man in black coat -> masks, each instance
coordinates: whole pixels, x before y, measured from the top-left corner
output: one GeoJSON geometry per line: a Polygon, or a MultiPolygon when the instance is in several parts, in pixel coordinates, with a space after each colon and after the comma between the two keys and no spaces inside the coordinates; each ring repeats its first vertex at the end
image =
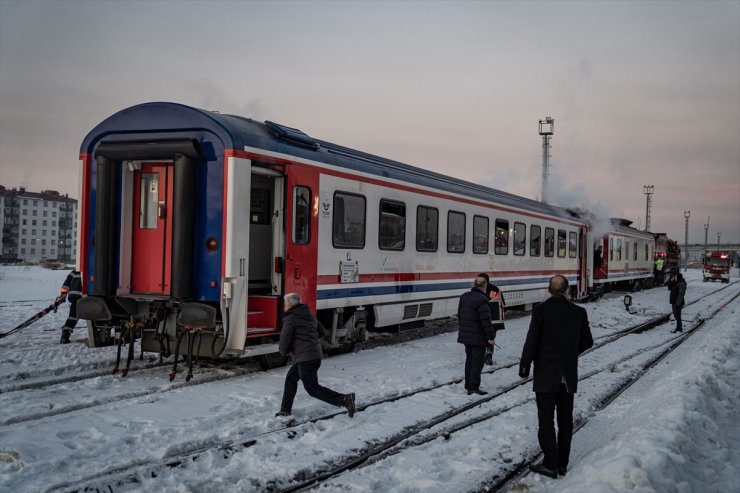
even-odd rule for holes
{"type": "Polygon", "coordinates": [[[682,309],[685,304],[685,296],[687,285],[681,273],[676,272],[671,274],[669,281],[666,284],[670,292],[669,299],[676,322],[676,327],[671,333],[682,332],[682,309]]]}
{"type": "Polygon", "coordinates": [[[567,472],[573,428],[573,404],[578,381],[577,367],[578,355],[594,345],[586,310],[568,301],[565,296],[569,284],[565,277],[557,275],[550,279],[549,290],[551,297],[534,308],[519,367],[519,377],[526,382],[530,373],[530,366],[534,361],[534,378],[533,389],[536,394],[539,427],[538,438],[544,457],[542,463],[529,466],[532,471],[554,478],[567,472]],[[556,409],[558,427],[557,440],[554,425],[554,416],[556,409]]]}
{"type": "Polygon", "coordinates": [[[468,395],[475,394],[484,395],[488,393],[479,388],[481,380],[481,374],[484,364],[486,343],[494,344],[495,338],[495,332],[492,327],[491,318],[488,302],[488,298],[485,293],[488,283],[484,277],[476,277],[473,288],[460,297],[458,309],[458,316],[459,330],[457,342],[465,345],[466,356],[465,367],[465,385],[468,395]]]}
{"type": "Polygon", "coordinates": [[[285,311],[279,344],[279,350],[282,355],[291,355],[294,363],[286,375],[283,396],[280,410],[275,416],[287,416],[291,414],[293,401],[296,394],[298,381],[301,380],[306,391],[311,396],[333,405],[346,408],[351,419],[354,415],[355,409],[355,393],[341,394],[319,384],[317,372],[321,364],[322,352],[321,341],[325,335],[325,330],[323,326],[311,313],[308,305],[302,304],[299,295],[295,293],[285,295],[284,304],[285,311]]]}

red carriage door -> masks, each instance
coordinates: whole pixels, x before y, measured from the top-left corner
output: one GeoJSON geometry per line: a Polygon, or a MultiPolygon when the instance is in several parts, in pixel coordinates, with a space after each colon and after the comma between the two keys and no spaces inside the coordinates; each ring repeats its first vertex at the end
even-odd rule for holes
{"type": "Polygon", "coordinates": [[[132,256],[131,293],[170,294],[172,212],[171,208],[173,188],[173,176],[172,163],[142,163],[141,169],[136,171],[134,177],[134,219],[132,239],[132,256]]]}

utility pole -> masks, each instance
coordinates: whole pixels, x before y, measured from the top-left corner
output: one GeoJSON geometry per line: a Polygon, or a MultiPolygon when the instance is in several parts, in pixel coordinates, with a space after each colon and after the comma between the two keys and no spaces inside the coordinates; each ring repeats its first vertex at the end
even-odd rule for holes
{"type": "Polygon", "coordinates": [[[689,223],[690,211],[684,211],[685,223],[685,237],[684,260],[684,272],[688,271],[687,270],[688,262],[688,237],[689,223]]]}
{"type": "Polygon", "coordinates": [[[704,225],[705,232],[704,253],[704,257],[703,261],[705,260],[708,253],[707,242],[708,244],[708,232],[710,219],[709,215],[707,221],[704,225]]]}
{"type": "Polygon", "coordinates": [[[543,150],[542,175],[542,182],[541,201],[546,204],[547,200],[547,185],[549,174],[549,162],[550,138],[554,133],[554,118],[550,117],[547,117],[543,120],[539,120],[539,134],[543,137],[543,142],[542,146],[543,150]]]}
{"type": "Polygon", "coordinates": [[[644,185],[643,188],[643,192],[647,197],[646,202],[646,220],[645,231],[650,231],[651,225],[651,199],[654,189],[654,185],[644,185]]]}

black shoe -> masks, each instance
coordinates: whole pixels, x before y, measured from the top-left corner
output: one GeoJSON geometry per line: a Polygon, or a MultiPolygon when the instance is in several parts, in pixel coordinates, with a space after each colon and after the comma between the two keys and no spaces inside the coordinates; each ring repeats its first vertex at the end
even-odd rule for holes
{"type": "Polygon", "coordinates": [[[557,470],[545,467],[543,463],[538,464],[530,464],[529,469],[534,472],[551,478],[556,479],[557,477],[557,470]]]}
{"type": "Polygon", "coordinates": [[[291,412],[282,410],[277,413],[276,413],[275,417],[283,417],[290,416],[291,414],[291,412]]]}
{"type": "Polygon", "coordinates": [[[72,330],[67,329],[63,329],[61,335],[60,344],[67,344],[71,342],[70,339],[71,333],[72,335],[72,330]]]}
{"type": "Polygon", "coordinates": [[[672,333],[682,333],[682,329],[676,329],[672,331],[670,332],[672,333]]]}
{"type": "Polygon", "coordinates": [[[557,471],[559,476],[565,476],[567,473],[567,467],[559,467],[557,471]]]}
{"type": "Polygon", "coordinates": [[[493,365],[493,361],[492,359],[493,353],[486,352],[484,362],[484,364],[488,366],[492,366],[493,365]]]}
{"type": "Polygon", "coordinates": [[[351,393],[345,395],[341,402],[341,406],[347,409],[348,415],[351,418],[353,418],[355,411],[355,393],[351,393]]]}
{"type": "Polygon", "coordinates": [[[470,395],[474,394],[481,395],[487,395],[488,393],[488,392],[478,389],[474,389],[476,390],[468,390],[467,394],[470,395]]]}

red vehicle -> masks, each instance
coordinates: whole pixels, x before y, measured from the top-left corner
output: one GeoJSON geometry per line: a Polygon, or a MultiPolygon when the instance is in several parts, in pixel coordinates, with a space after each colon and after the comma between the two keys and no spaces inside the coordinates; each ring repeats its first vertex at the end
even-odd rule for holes
{"type": "Polygon", "coordinates": [[[703,275],[703,282],[720,280],[724,283],[729,283],[731,262],[729,255],[723,252],[719,252],[715,251],[707,254],[704,260],[703,275]]]}

